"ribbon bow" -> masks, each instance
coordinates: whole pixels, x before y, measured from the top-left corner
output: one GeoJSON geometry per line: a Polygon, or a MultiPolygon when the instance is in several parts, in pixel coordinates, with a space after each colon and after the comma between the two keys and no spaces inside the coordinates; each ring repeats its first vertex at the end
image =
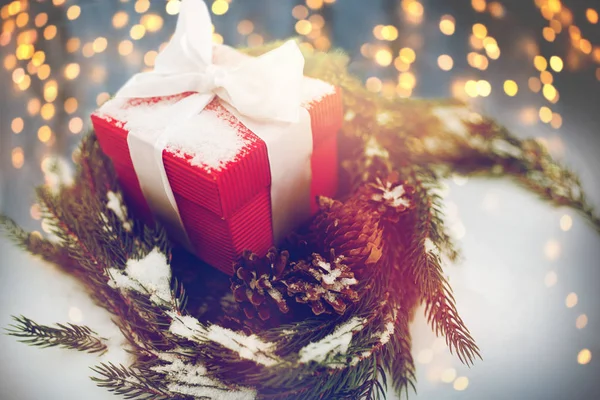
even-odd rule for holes
{"type": "MultiPolygon", "coordinates": [[[[182,0],[175,34],[164,50],[157,56],[154,71],[137,74],[130,79],[116,95],[118,97],[159,97],[180,94],[186,92],[194,92],[207,96],[205,105],[216,95],[237,110],[240,114],[254,119],[294,123],[298,122],[300,109],[303,77],[304,59],[295,41],[289,41],[278,48],[258,57],[242,57],[238,55],[235,63],[227,62],[213,57],[212,24],[208,9],[203,0],[182,0]]],[[[217,50],[224,50],[226,46],[220,46],[217,50]]]]}

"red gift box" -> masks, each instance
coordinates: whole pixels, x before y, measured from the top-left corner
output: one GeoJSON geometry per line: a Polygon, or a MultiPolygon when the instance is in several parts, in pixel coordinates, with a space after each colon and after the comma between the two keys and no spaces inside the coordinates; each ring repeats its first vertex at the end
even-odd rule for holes
{"type": "MultiPolygon", "coordinates": [[[[213,113],[228,124],[243,144],[235,157],[220,168],[215,168],[190,162],[195,154],[183,154],[168,147],[163,150],[162,157],[168,179],[191,247],[199,258],[228,274],[233,274],[232,262],[246,249],[263,256],[274,243],[271,202],[271,181],[269,159],[265,143],[238,120],[215,98],[201,113],[213,113]]],[[[310,114],[313,140],[313,152],[311,157],[312,175],[310,192],[312,213],[318,210],[315,199],[317,195],[334,196],[337,189],[338,172],[337,157],[337,134],[342,124],[343,117],[341,92],[337,87],[324,94],[305,94],[305,107],[310,114]]],[[[135,215],[148,222],[153,220],[152,213],[144,197],[132,161],[128,147],[126,121],[120,120],[103,111],[104,107],[92,114],[92,122],[101,147],[113,163],[126,198],[135,215]]],[[[184,94],[162,98],[131,99],[122,104],[124,108],[175,103],[191,94],[184,94]]],[[[162,184],[157,176],[157,186],[162,184]]]]}

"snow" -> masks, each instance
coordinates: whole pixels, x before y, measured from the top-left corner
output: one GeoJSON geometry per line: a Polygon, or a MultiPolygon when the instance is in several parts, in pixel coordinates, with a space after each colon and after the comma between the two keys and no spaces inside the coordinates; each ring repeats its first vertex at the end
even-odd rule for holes
{"type": "Polygon", "coordinates": [[[300,358],[299,363],[308,363],[312,361],[321,363],[332,358],[337,355],[343,355],[347,353],[349,347],[354,333],[360,331],[364,326],[367,320],[356,317],[354,317],[335,328],[334,332],[318,341],[309,344],[302,348],[299,353],[300,358]]]}
{"type": "Polygon", "coordinates": [[[150,300],[156,304],[168,304],[173,302],[173,298],[170,285],[171,279],[171,270],[166,257],[158,248],[154,248],[152,251],[140,260],[133,259],[129,259],[124,270],[113,268],[108,268],[108,273],[110,278],[109,283],[111,287],[125,291],[134,291],[150,295],[150,300]]]}
{"type": "Polygon", "coordinates": [[[189,340],[193,340],[196,335],[205,331],[204,327],[201,325],[197,319],[193,317],[188,315],[182,316],[178,315],[173,311],[168,311],[167,314],[173,320],[168,330],[175,335],[185,338],[189,340]]]}
{"type": "Polygon", "coordinates": [[[270,287],[267,291],[271,298],[278,303],[284,301],[282,293],[278,290],[276,288],[270,287]]]}
{"type": "Polygon", "coordinates": [[[386,200],[391,200],[394,207],[404,206],[405,207],[409,207],[410,203],[408,199],[404,197],[405,191],[404,187],[401,185],[395,187],[390,191],[384,192],[383,197],[386,200]]]}
{"type": "Polygon", "coordinates": [[[317,103],[326,97],[332,95],[336,93],[336,88],[332,85],[328,83],[314,78],[304,77],[302,88],[302,106],[308,109],[310,109],[313,104],[317,103]]]}
{"type": "Polygon", "coordinates": [[[96,113],[100,117],[114,122],[118,126],[136,135],[159,136],[168,131],[169,136],[167,142],[166,149],[178,157],[186,159],[191,165],[208,167],[214,169],[219,169],[236,157],[247,142],[241,135],[239,121],[220,106],[211,106],[203,110],[199,109],[197,115],[178,117],[177,112],[177,102],[187,101],[178,108],[186,108],[189,104],[188,99],[181,96],[162,97],[158,102],[134,100],[115,98],[104,104],[96,113]]]}
{"type": "Polygon", "coordinates": [[[333,285],[338,277],[341,275],[341,271],[342,270],[338,269],[322,276],[322,280],[325,284],[329,285],[333,285]]]}
{"type": "Polygon", "coordinates": [[[207,327],[203,326],[194,317],[188,316],[179,316],[172,312],[166,312],[173,320],[169,329],[174,334],[181,337],[201,343],[211,341],[220,345],[238,354],[240,358],[250,360],[262,365],[268,366],[272,366],[277,364],[282,361],[273,353],[275,343],[264,342],[255,335],[248,336],[214,324],[207,327]]]}
{"type": "Polygon", "coordinates": [[[384,345],[389,342],[389,341],[395,330],[394,321],[390,321],[386,323],[385,328],[380,337],[380,342],[383,346],[384,345]]]}
{"type": "Polygon", "coordinates": [[[259,364],[267,366],[272,366],[280,362],[279,358],[272,353],[275,343],[262,342],[256,335],[247,336],[216,325],[210,325],[207,334],[207,338],[212,341],[220,344],[224,347],[238,353],[241,358],[251,360],[259,364]]]}
{"type": "Polygon", "coordinates": [[[170,136],[167,150],[178,157],[186,159],[191,166],[202,167],[207,166],[215,170],[220,169],[237,157],[248,142],[241,134],[242,125],[235,117],[222,108],[218,107],[214,109],[206,109],[199,114],[193,117],[173,130],[170,136]]]}
{"type": "Polygon", "coordinates": [[[453,106],[449,107],[445,106],[443,107],[437,107],[433,108],[432,112],[450,132],[462,137],[466,137],[468,133],[464,121],[469,119],[471,113],[465,106],[453,106]]]}
{"type": "MultiPolygon", "coordinates": [[[[341,292],[349,286],[357,284],[357,280],[353,278],[346,278],[338,279],[342,274],[342,269],[336,269],[332,270],[331,263],[319,260],[316,265],[324,271],[315,270],[311,270],[311,274],[318,280],[324,284],[324,288],[336,292],[341,292]]],[[[335,261],[336,264],[342,262],[342,257],[338,257],[335,261]]],[[[327,295],[333,296],[332,292],[327,295]]],[[[333,297],[331,301],[335,300],[333,297]]]]}
{"type": "Polygon", "coordinates": [[[131,222],[127,218],[127,210],[123,203],[122,198],[120,193],[116,193],[112,191],[108,191],[107,196],[108,201],[107,204],[107,208],[113,212],[122,223],[125,230],[129,232],[132,230],[132,226],[131,222]]]}
{"type": "Polygon", "coordinates": [[[45,183],[52,193],[58,193],[58,190],[63,186],[71,186],[74,182],[74,172],[70,163],[62,157],[48,156],[43,159],[41,165],[42,172],[44,173],[45,183]]]}
{"type": "Polygon", "coordinates": [[[439,249],[429,237],[427,237],[424,242],[425,251],[434,255],[438,256],[440,255],[440,251],[439,249]]]}
{"type": "Polygon", "coordinates": [[[506,155],[518,158],[522,157],[522,150],[516,146],[511,144],[505,140],[499,139],[498,138],[491,141],[491,146],[495,151],[499,153],[503,153],[506,155]]]}
{"type": "Polygon", "coordinates": [[[176,354],[168,353],[158,353],[160,359],[167,362],[168,364],[152,367],[153,371],[166,374],[167,386],[168,390],[172,393],[180,394],[197,398],[208,398],[212,400],[252,400],[256,398],[256,391],[249,388],[230,388],[221,382],[208,376],[206,368],[202,364],[189,362],[176,354]]]}

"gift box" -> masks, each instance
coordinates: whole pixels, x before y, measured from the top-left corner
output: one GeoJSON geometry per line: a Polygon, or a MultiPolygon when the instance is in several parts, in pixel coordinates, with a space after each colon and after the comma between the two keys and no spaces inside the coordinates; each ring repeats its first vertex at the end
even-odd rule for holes
{"type": "MultiPolygon", "coordinates": [[[[230,112],[219,98],[214,98],[199,114],[194,134],[206,136],[207,142],[200,141],[186,149],[186,140],[166,144],[162,152],[162,160],[191,249],[201,259],[228,274],[233,272],[232,263],[246,248],[262,256],[276,241],[273,230],[273,208],[271,202],[272,187],[269,155],[265,143],[230,112]]],[[[160,130],[178,117],[175,107],[193,93],[184,93],[179,95],[149,98],[117,98],[110,100],[92,115],[92,122],[101,148],[112,161],[127,200],[135,215],[147,221],[152,221],[153,214],[142,191],[128,148],[129,127],[141,130],[160,130]]],[[[337,189],[337,133],[341,127],[343,116],[340,90],[326,83],[309,78],[303,78],[302,107],[309,112],[313,147],[310,163],[311,174],[309,200],[311,214],[316,211],[316,195],[334,196],[337,189]]],[[[278,140],[285,141],[290,139],[282,135],[278,140]]],[[[164,184],[156,177],[156,185],[164,184]]],[[[297,211],[287,209],[288,214],[297,211]]]]}
{"type": "Polygon", "coordinates": [[[154,70],[135,75],[106,103],[92,115],[92,122],[101,147],[112,161],[131,210],[142,219],[161,222],[174,241],[184,246],[208,263],[229,274],[233,272],[233,262],[246,249],[262,255],[317,211],[316,195],[334,196],[337,189],[337,134],[343,121],[341,91],[328,83],[303,76],[304,60],[296,42],[290,41],[258,57],[249,57],[229,47],[212,43],[212,24],[207,6],[202,0],[184,0],[181,4],[176,30],[170,42],[156,58],[154,70]]]}

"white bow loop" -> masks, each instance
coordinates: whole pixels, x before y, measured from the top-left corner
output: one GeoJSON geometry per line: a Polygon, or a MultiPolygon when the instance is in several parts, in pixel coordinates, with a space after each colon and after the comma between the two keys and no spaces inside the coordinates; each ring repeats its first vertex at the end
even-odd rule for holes
{"type": "Polygon", "coordinates": [[[212,24],[207,6],[202,0],[182,0],[175,34],[163,51],[157,56],[154,71],[137,74],[117,93],[117,97],[159,97],[179,94],[185,92],[196,92],[202,94],[215,94],[235,108],[240,114],[255,119],[294,123],[298,121],[301,103],[301,88],[303,77],[304,59],[296,43],[290,40],[280,47],[256,58],[234,56],[214,62],[212,38],[212,24]]]}

